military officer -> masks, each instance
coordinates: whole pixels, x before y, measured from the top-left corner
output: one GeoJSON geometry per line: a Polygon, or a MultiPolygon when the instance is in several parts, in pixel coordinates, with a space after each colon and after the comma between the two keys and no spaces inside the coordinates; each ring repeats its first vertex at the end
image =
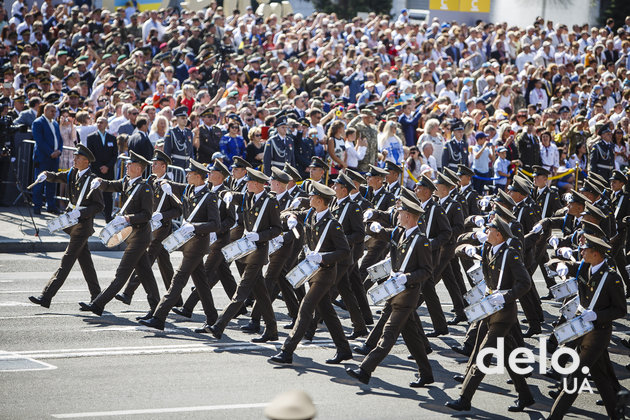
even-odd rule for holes
{"type": "Polygon", "coordinates": [[[164,152],[172,159],[173,165],[183,168],[188,167],[188,160],[194,156],[193,143],[193,134],[191,130],[185,126],[187,125],[188,110],[186,106],[181,106],[175,109],[174,114],[177,120],[177,126],[169,130],[164,139],[164,152]]]}
{"type": "Polygon", "coordinates": [[[198,127],[193,130],[193,143],[195,146],[195,159],[199,162],[204,163],[208,163],[212,162],[212,157],[216,152],[220,152],[220,148],[219,143],[222,136],[221,129],[216,125],[217,121],[217,118],[212,111],[212,107],[209,107],[200,114],[201,121],[198,127]]]}
{"type": "Polygon", "coordinates": [[[336,279],[337,262],[351,258],[351,252],[342,227],[329,211],[328,205],[335,195],[334,191],[320,183],[313,183],[310,195],[311,209],[298,212],[287,216],[294,224],[300,222],[305,226],[305,242],[310,252],[304,257],[320,267],[317,272],[309,281],[310,288],[301,302],[295,326],[284,343],[280,353],[269,359],[271,363],[286,364],[291,364],[293,360],[293,353],[311,323],[316,308],[325,323],[337,348],[337,352],[333,358],[326,360],[327,364],[339,364],[346,360],[352,359],[352,353],[341,324],[332,304],[329,292],[336,279]]]}
{"type": "Polygon", "coordinates": [[[389,313],[389,317],[385,325],[377,346],[369,352],[358,369],[347,368],[346,372],[363,383],[367,384],[372,373],[392,349],[398,337],[402,333],[405,342],[414,359],[418,363],[420,375],[418,379],[409,384],[413,387],[422,387],[434,382],[432,369],[429,363],[418,325],[413,315],[421,292],[421,286],[423,282],[430,281],[432,274],[432,253],[430,249],[428,240],[418,227],[418,220],[423,211],[420,205],[404,196],[401,200],[401,207],[398,213],[398,227],[391,229],[380,229],[380,225],[375,226],[377,231],[375,234],[393,242],[390,252],[393,276],[399,284],[404,284],[405,290],[389,299],[383,313],[389,313]]]}
{"type": "Polygon", "coordinates": [[[612,252],[615,262],[620,269],[621,275],[626,286],[626,293],[630,292],[630,280],[628,272],[624,268],[627,264],[626,253],[630,248],[628,245],[630,242],[630,235],[627,234],[627,229],[622,221],[630,212],[630,196],[627,191],[628,179],[621,171],[614,170],[610,182],[612,193],[612,198],[611,207],[613,215],[617,228],[617,234],[626,235],[626,241],[620,238],[619,246],[613,247],[612,252]]]}
{"type": "Polygon", "coordinates": [[[325,176],[330,169],[329,165],[322,159],[318,156],[314,156],[311,161],[311,163],[308,168],[310,175],[311,176],[302,183],[301,188],[309,195],[312,191],[312,186],[315,182],[324,184],[326,181],[325,176]]]}
{"type": "Polygon", "coordinates": [[[159,291],[152,271],[149,257],[146,251],[151,241],[151,229],[149,224],[153,208],[153,192],[151,186],[142,177],[143,172],[150,162],[134,152],[130,150],[130,158],[127,164],[127,173],[124,179],[110,181],[96,178],[91,183],[91,188],[107,192],[120,192],[123,205],[122,211],[109,223],[130,225],[132,230],[126,241],[127,245],[116,271],[115,277],[111,284],[89,303],[79,302],[82,311],[90,311],[97,315],[102,315],[105,305],[111,301],[128,280],[130,276],[135,269],[147,294],[150,310],[153,311],[159,302],[159,291]]]}
{"type": "Polygon", "coordinates": [[[387,191],[389,192],[396,198],[400,197],[401,185],[400,180],[402,176],[402,168],[394,163],[390,161],[386,161],[386,165],[385,168],[388,173],[385,178],[387,185],[387,191]]]}
{"type": "Polygon", "coordinates": [[[458,169],[457,174],[460,180],[459,183],[460,187],[459,188],[460,194],[463,195],[467,205],[465,211],[465,217],[474,215],[478,215],[481,213],[478,202],[480,197],[477,192],[473,187],[471,181],[474,175],[474,171],[466,165],[458,165],[458,169]]]}
{"type": "Polygon", "coordinates": [[[179,230],[184,235],[192,234],[192,237],[179,248],[183,254],[183,258],[168,290],[153,313],[153,317],[147,320],[140,320],[140,324],[163,331],[166,317],[180,297],[182,291],[191,276],[195,285],[196,292],[199,296],[206,316],[206,322],[213,322],[217,316],[203,263],[203,256],[209,252],[210,234],[218,231],[221,225],[219,217],[218,196],[209,190],[205,180],[209,170],[202,164],[191,159],[187,171],[187,184],[182,184],[171,181],[163,180],[160,186],[166,194],[175,194],[183,197],[183,216],[184,220],[179,230]]]}
{"type": "Polygon", "coordinates": [[[523,164],[523,169],[529,172],[531,172],[534,165],[541,165],[542,163],[540,151],[540,143],[534,132],[534,128],[535,120],[532,118],[527,118],[524,123],[525,125],[525,131],[517,136],[516,141],[519,157],[519,158],[523,164]]]}
{"type": "Polygon", "coordinates": [[[453,136],[451,139],[444,144],[444,149],[442,155],[442,168],[448,168],[454,171],[457,171],[459,165],[468,165],[468,146],[463,138],[464,134],[464,125],[462,121],[457,119],[451,123],[451,132],[453,136]]]}
{"type": "Polygon", "coordinates": [[[68,207],[70,218],[78,220],[77,224],[63,230],[70,235],[70,240],[62,258],[60,266],[38,297],[30,296],[29,300],[48,309],[52,299],[64,283],[74,263],[78,260],[92,300],[101,292],[97,276],[88,246],[88,239],[94,233],[93,222],[94,216],[104,209],[102,193],[98,190],[90,190],[90,184],[94,177],[90,170],[90,165],[95,159],[91,151],[80,143],[74,153],[74,161],[73,168],[67,171],[55,172],[44,171],[38,178],[44,180],[67,185],[66,194],[70,203],[68,207]]]}
{"type": "Polygon", "coordinates": [[[600,140],[595,143],[589,154],[589,173],[595,173],[602,176],[605,180],[610,178],[615,167],[614,158],[615,160],[614,150],[614,146],[612,143],[612,133],[609,124],[604,124],[597,133],[600,138],[600,140]]]}
{"type": "Polygon", "coordinates": [[[267,176],[271,175],[271,168],[276,167],[282,169],[286,163],[291,165],[295,165],[294,149],[293,138],[287,134],[288,126],[288,122],[286,117],[282,116],[276,120],[274,125],[276,129],[276,134],[268,139],[265,145],[263,155],[263,171],[267,176]]]}

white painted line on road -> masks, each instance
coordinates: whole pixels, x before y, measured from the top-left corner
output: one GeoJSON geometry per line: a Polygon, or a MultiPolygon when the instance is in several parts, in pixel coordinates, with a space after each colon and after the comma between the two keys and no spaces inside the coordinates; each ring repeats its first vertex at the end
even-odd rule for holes
{"type": "Polygon", "coordinates": [[[127,410],[92,412],[58,414],[52,414],[52,417],[57,418],[79,418],[94,417],[117,416],[124,416],[146,414],[177,413],[205,411],[228,410],[242,409],[259,408],[265,408],[269,403],[251,403],[247,404],[236,404],[224,405],[202,406],[183,407],[161,408],[127,410]]]}
{"type": "MultiPolygon", "coordinates": [[[[9,291],[0,291],[0,294],[37,294],[41,293],[41,290],[33,291],[28,291],[20,290],[16,291],[13,290],[9,291]]],[[[62,292],[84,292],[87,290],[85,289],[63,289],[59,291],[62,292]]]]}
{"type": "Polygon", "coordinates": [[[22,302],[10,301],[6,301],[4,302],[0,302],[0,307],[7,307],[26,306],[34,306],[34,304],[29,302],[22,302]]]}
{"type": "Polygon", "coordinates": [[[0,283],[10,283],[14,282],[14,280],[0,280],[0,283]]]}
{"type": "Polygon", "coordinates": [[[0,372],[20,372],[27,371],[50,370],[57,369],[57,367],[53,365],[33,359],[33,358],[19,354],[0,350],[0,372]],[[36,365],[32,367],[23,368],[17,367],[11,367],[11,365],[15,366],[19,366],[19,362],[30,362],[26,364],[36,365]]]}

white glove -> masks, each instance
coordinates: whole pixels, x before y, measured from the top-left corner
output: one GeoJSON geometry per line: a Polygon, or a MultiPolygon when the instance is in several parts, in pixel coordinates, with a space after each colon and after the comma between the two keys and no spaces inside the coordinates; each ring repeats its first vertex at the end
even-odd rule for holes
{"type": "MultiPolygon", "coordinates": [[[[487,207],[489,203],[489,200],[487,198],[483,198],[479,200],[479,206],[483,208],[487,207]]],[[[480,217],[479,215],[478,217],[480,217]]]]}
{"type": "Polygon", "coordinates": [[[290,206],[290,208],[295,209],[297,209],[300,205],[301,202],[300,199],[297,198],[293,200],[290,206]]]}
{"type": "Polygon", "coordinates": [[[535,233],[540,233],[538,232],[542,231],[543,227],[541,223],[537,223],[537,224],[533,226],[532,232],[535,233]]]}
{"type": "Polygon", "coordinates": [[[556,267],[556,271],[559,276],[564,277],[568,274],[569,271],[567,266],[563,263],[558,263],[556,267]]]}
{"type": "Polygon", "coordinates": [[[163,219],[163,217],[162,213],[157,212],[153,214],[151,218],[152,221],[157,222],[163,219]]]}
{"type": "Polygon", "coordinates": [[[44,182],[47,178],[46,174],[45,172],[41,172],[37,177],[36,181],[39,183],[44,182]]]}
{"type": "Polygon", "coordinates": [[[195,227],[191,224],[186,222],[181,225],[180,230],[185,235],[189,233],[194,232],[195,227]]]}
{"type": "Polygon", "coordinates": [[[589,322],[595,321],[597,318],[597,314],[592,310],[591,310],[584,308],[580,305],[578,308],[578,312],[580,312],[583,320],[589,322]]]}
{"type": "Polygon", "coordinates": [[[407,282],[407,276],[403,273],[398,273],[396,277],[396,282],[402,285],[406,284],[407,282]]]}
{"type": "Polygon", "coordinates": [[[482,227],[484,224],[484,218],[481,216],[474,216],[473,219],[474,224],[478,227],[482,227]]]}
{"type": "Polygon", "coordinates": [[[91,181],[90,187],[92,190],[96,189],[101,185],[101,181],[97,179],[95,179],[91,181]]]}
{"type": "Polygon", "coordinates": [[[372,222],[370,225],[370,230],[375,233],[377,233],[381,231],[382,230],[382,226],[380,223],[376,222],[372,222]]]}
{"type": "Polygon", "coordinates": [[[485,243],[488,237],[488,236],[485,232],[479,231],[474,234],[474,236],[479,242],[484,243],[485,243]]]}
{"type": "Polygon", "coordinates": [[[233,196],[231,192],[226,192],[223,196],[222,200],[227,204],[230,204],[233,198],[233,196]]]}
{"type": "Polygon", "coordinates": [[[476,256],[476,249],[475,247],[471,245],[467,245],[464,249],[465,254],[470,257],[473,257],[475,254],[476,256]]]}
{"type": "Polygon", "coordinates": [[[209,239],[210,243],[214,243],[217,239],[217,237],[216,232],[211,232],[209,236],[209,239]]]}
{"type": "Polygon", "coordinates": [[[290,230],[294,228],[298,225],[298,221],[297,220],[294,216],[290,216],[287,220],[287,225],[289,229],[290,230]]]}
{"type": "Polygon", "coordinates": [[[257,242],[259,239],[259,234],[255,232],[248,232],[250,233],[246,233],[245,237],[246,237],[248,241],[255,242],[257,242]]]}
{"type": "Polygon", "coordinates": [[[555,237],[557,236],[552,236],[549,240],[548,242],[554,249],[558,247],[559,243],[559,238],[555,237]]]}
{"type": "Polygon", "coordinates": [[[161,184],[161,188],[164,193],[170,196],[172,195],[172,189],[171,185],[165,182],[161,184]]]}
{"type": "Polygon", "coordinates": [[[556,254],[561,256],[566,259],[571,259],[573,256],[573,252],[572,248],[566,247],[561,247],[563,248],[559,248],[556,252],[556,254]]]}
{"type": "Polygon", "coordinates": [[[80,215],[80,210],[75,208],[76,209],[74,209],[68,213],[69,217],[73,219],[79,219],[80,215]]]}
{"type": "Polygon", "coordinates": [[[310,253],[312,254],[308,254],[306,257],[307,260],[316,264],[320,264],[322,261],[322,257],[320,253],[310,253]]]}
{"type": "Polygon", "coordinates": [[[494,293],[488,296],[488,301],[494,306],[499,306],[504,304],[505,302],[504,296],[500,293],[494,293]]]}
{"type": "Polygon", "coordinates": [[[372,209],[367,209],[364,213],[364,214],[363,218],[364,222],[368,220],[372,217],[374,213],[372,209]]]}
{"type": "Polygon", "coordinates": [[[113,224],[115,225],[119,225],[126,224],[127,222],[124,216],[120,215],[117,215],[113,220],[113,224]]]}

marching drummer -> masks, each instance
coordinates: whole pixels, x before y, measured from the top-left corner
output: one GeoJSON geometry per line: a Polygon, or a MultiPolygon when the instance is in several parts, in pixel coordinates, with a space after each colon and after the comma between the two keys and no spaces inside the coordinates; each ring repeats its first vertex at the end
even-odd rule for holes
{"type": "Polygon", "coordinates": [[[178,231],[183,235],[195,234],[179,248],[183,254],[183,258],[174,276],[170,287],[153,313],[153,317],[147,320],[141,319],[140,323],[146,326],[160,330],[164,330],[164,325],[167,315],[181,297],[181,293],[191,276],[195,285],[196,291],[200,298],[206,317],[206,322],[213,322],[217,316],[203,263],[203,256],[209,252],[209,238],[211,233],[218,231],[221,225],[220,220],[217,195],[210,191],[205,181],[209,170],[202,164],[190,159],[187,171],[187,184],[182,184],[171,181],[163,180],[161,186],[165,194],[175,194],[182,197],[184,222],[178,231]]]}
{"type": "MultiPolygon", "coordinates": [[[[580,386],[589,373],[603,400],[609,418],[618,418],[615,408],[619,383],[614,376],[614,372],[607,349],[611,339],[613,321],[625,316],[627,311],[622,279],[615,269],[609,265],[606,256],[611,250],[610,246],[596,236],[584,234],[585,243],[582,247],[583,262],[560,264],[555,268],[560,273],[576,276],[578,283],[579,304],[577,313],[583,320],[594,324],[594,329],[578,339],[579,366],[569,378],[568,384],[575,382],[580,386]]],[[[549,419],[562,419],[577,398],[578,392],[569,393],[562,389],[554,402],[549,419]]]]}
{"type": "Polygon", "coordinates": [[[310,176],[309,178],[303,181],[301,187],[307,194],[311,194],[314,183],[325,183],[325,176],[330,169],[329,165],[321,158],[315,155],[312,159],[310,164],[307,169],[309,170],[310,176]]]}
{"type": "Polygon", "coordinates": [[[159,301],[159,291],[151,267],[151,262],[146,251],[151,241],[151,234],[150,221],[153,208],[153,194],[151,186],[141,177],[150,161],[130,150],[130,158],[127,163],[127,173],[124,179],[116,180],[105,180],[101,178],[94,179],[91,183],[91,188],[107,192],[121,192],[122,209],[118,214],[107,226],[131,226],[132,230],[126,241],[127,245],[123,254],[112,283],[89,303],[79,302],[82,311],[90,311],[97,315],[102,315],[105,305],[111,301],[128,280],[130,276],[135,269],[147,293],[147,298],[152,312],[159,301]]]}
{"type": "Polygon", "coordinates": [[[431,281],[432,272],[432,253],[430,249],[428,240],[418,227],[418,220],[423,211],[419,204],[403,196],[398,214],[398,226],[393,229],[383,229],[377,221],[369,227],[375,235],[392,242],[392,247],[390,251],[393,276],[399,284],[404,284],[405,288],[402,292],[389,299],[383,311],[383,316],[389,315],[377,346],[372,349],[357,369],[347,368],[346,373],[367,385],[372,373],[389,353],[401,333],[411,354],[418,364],[420,375],[418,379],[409,384],[413,387],[422,387],[434,382],[433,374],[417,322],[413,315],[421,292],[421,284],[426,281],[431,281]]]}
{"type": "Polygon", "coordinates": [[[66,194],[70,202],[68,216],[73,219],[78,219],[78,223],[63,230],[71,236],[59,268],[45,287],[41,295],[28,297],[31,302],[49,308],[52,299],[65,281],[76,260],[78,259],[92,299],[96,298],[101,291],[92,259],[87,243],[90,236],[94,233],[93,222],[94,216],[103,210],[104,206],[102,194],[99,190],[90,190],[90,183],[94,177],[90,169],[90,165],[95,159],[92,153],[86,146],[79,144],[74,154],[74,167],[70,170],[56,173],[47,171],[43,172],[38,176],[38,180],[67,184],[66,194]]]}
{"type": "Polygon", "coordinates": [[[338,352],[333,358],[326,360],[326,364],[339,364],[346,360],[352,359],[352,353],[340,321],[333,307],[329,292],[336,279],[337,263],[344,259],[350,259],[351,255],[349,246],[341,226],[329,211],[328,206],[335,194],[332,189],[316,181],[311,186],[310,199],[311,209],[294,213],[288,216],[287,223],[294,226],[301,220],[305,230],[305,242],[309,249],[306,259],[320,267],[309,281],[310,288],[301,302],[294,328],[289,335],[283,345],[280,353],[270,358],[269,362],[281,364],[291,364],[293,360],[293,353],[310,325],[315,311],[317,309],[331,335],[338,352]]]}
{"type": "MultiPolygon", "coordinates": [[[[513,334],[511,330],[517,321],[517,311],[516,300],[525,294],[532,285],[532,281],[523,263],[523,258],[506,241],[513,236],[508,224],[504,219],[497,215],[489,225],[487,242],[489,245],[481,257],[487,286],[493,292],[487,298],[493,306],[503,306],[500,310],[480,321],[488,326],[485,334],[478,334],[471,357],[471,365],[466,374],[459,399],[447,402],[445,406],[458,411],[467,411],[471,409],[471,400],[485,375],[479,368],[476,361],[477,353],[487,347],[497,348],[497,338],[505,338],[505,361],[516,345],[513,334]]],[[[509,412],[518,412],[535,403],[524,376],[515,373],[506,365],[507,370],[513,382],[519,397],[512,406],[508,407],[509,412]]],[[[489,360],[484,360],[487,366],[489,360]]],[[[479,327],[481,331],[486,329],[479,327]]]]}

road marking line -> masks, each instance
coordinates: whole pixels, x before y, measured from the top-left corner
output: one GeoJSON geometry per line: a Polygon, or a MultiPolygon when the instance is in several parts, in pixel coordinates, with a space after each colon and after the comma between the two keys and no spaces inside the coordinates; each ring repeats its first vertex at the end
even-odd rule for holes
{"type": "Polygon", "coordinates": [[[74,413],[56,414],[52,414],[52,417],[57,418],[77,418],[94,417],[117,416],[123,416],[145,414],[178,413],[204,411],[227,410],[258,408],[265,408],[269,403],[250,403],[248,404],[237,404],[221,405],[199,406],[183,407],[161,408],[143,409],[127,410],[92,412],[74,413]]]}
{"type": "Polygon", "coordinates": [[[0,372],[18,372],[29,371],[48,370],[52,370],[57,369],[57,367],[48,363],[33,359],[33,358],[19,354],[0,350],[0,361],[5,360],[7,361],[12,360],[26,360],[33,363],[44,367],[31,368],[17,369],[4,369],[0,368],[0,372]]]}
{"type": "Polygon", "coordinates": [[[26,306],[30,306],[30,307],[34,306],[34,304],[29,302],[6,301],[2,302],[0,302],[0,307],[9,307],[26,306]]]}
{"type": "MultiPolygon", "coordinates": [[[[16,291],[13,290],[9,291],[0,291],[0,294],[37,294],[41,293],[41,290],[37,291],[28,291],[20,290],[16,291]]],[[[65,289],[60,291],[61,292],[85,292],[88,290],[84,289],[65,289]]]]}

